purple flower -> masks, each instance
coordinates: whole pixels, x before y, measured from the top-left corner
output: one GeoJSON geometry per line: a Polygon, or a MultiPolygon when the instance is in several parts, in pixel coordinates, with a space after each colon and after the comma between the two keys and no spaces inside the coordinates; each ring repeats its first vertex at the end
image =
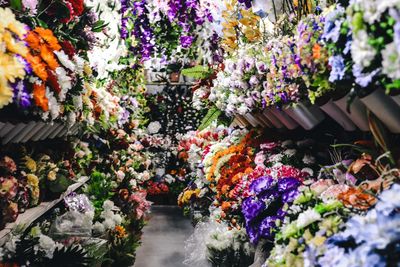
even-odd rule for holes
{"type": "Polygon", "coordinates": [[[246,222],[250,222],[256,218],[266,207],[265,203],[263,201],[259,201],[252,198],[248,198],[244,200],[242,204],[242,212],[245,217],[246,221],[246,222]]]}
{"type": "Polygon", "coordinates": [[[192,36],[181,36],[180,39],[180,43],[183,48],[189,48],[191,46],[194,39],[194,37],[192,36]]]}
{"type": "Polygon", "coordinates": [[[267,217],[261,222],[259,230],[260,232],[260,236],[267,239],[271,239],[274,235],[273,231],[276,225],[276,221],[281,218],[277,217],[279,216],[269,216],[271,217],[267,217]]]}
{"type": "Polygon", "coordinates": [[[331,66],[331,70],[329,80],[330,82],[334,82],[338,80],[342,80],[344,78],[345,72],[345,67],[344,58],[340,55],[336,55],[338,56],[333,56],[329,58],[329,65],[331,66]]]}
{"type": "Polygon", "coordinates": [[[24,109],[26,109],[31,106],[31,97],[27,90],[25,83],[21,80],[20,80],[10,85],[13,87],[14,94],[13,98],[14,102],[15,103],[20,107],[24,109]]]}
{"type": "Polygon", "coordinates": [[[356,83],[365,88],[366,87],[371,83],[373,79],[381,70],[380,68],[377,69],[369,73],[363,73],[362,71],[362,67],[356,64],[354,64],[353,67],[353,74],[356,79],[356,83]]]}

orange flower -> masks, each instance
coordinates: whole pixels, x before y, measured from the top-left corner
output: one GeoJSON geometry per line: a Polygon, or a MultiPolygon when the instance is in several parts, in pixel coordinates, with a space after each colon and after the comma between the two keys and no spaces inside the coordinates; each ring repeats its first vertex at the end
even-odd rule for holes
{"type": "Polygon", "coordinates": [[[114,230],[116,234],[117,237],[121,239],[126,237],[127,235],[125,228],[122,226],[117,225],[114,230]]]}
{"type": "Polygon", "coordinates": [[[59,65],[56,58],[55,58],[54,54],[46,45],[42,45],[40,48],[40,54],[43,60],[47,63],[51,70],[55,70],[59,65]]]}
{"type": "Polygon", "coordinates": [[[40,107],[43,111],[47,112],[49,108],[48,105],[48,100],[46,96],[46,91],[44,83],[40,84],[40,85],[36,83],[33,86],[33,97],[36,105],[40,107]]]}
{"type": "Polygon", "coordinates": [[[230,202],[228,202],[224,201],[221,206],[221,209],[226,212],[227,211],[231,208],[231,206],[230,202]]]}
{"type": "Polygon", "coordinates": [[[221,191],[222,194],[226,194],[230,188],[230,186],[226,184],[222,186],[221,191]]]}
{"type": "Polygon", "coordinates": [[[321,57],[321,46],[319,44],[315,43],[312,49],[313,53],[313,58],[316,59],[320,59],[321,57]]]}
{"type": "Polygon", "coordinates": [[[28,53],[26,57],[26,59],[30,64],[34,73],[41,79],[44,81],[47,81],[48,76],[46,68],[46,66],[43,62],[39,56],[33,56],[32,54],[28,53]]]}
{"type": "Polygon", "coordinates": [[[338,198],[346,207],[353,208],[361,210],[366,210],[376,203],[377,199],[377,198],[369,194],[365,193],[361,190],[357,188],[349,188],[347,191],[339,194],[338,198]]]}
{"type": "Polygon", "coordinates": [[[38,35],[34,32],[33,31],[29,31],[25,38],[25,40],[31,49],[38,51],[40,50],[41,39],[40,39],[39,35],[38,35]]]}
{"type": "Polygon", "coordinates": [[[39,34],[41,38],[43,38],[51,49],[56,51],[61,50],[61,47],[53,33],[50,29],[45,29],[40,27],[36,27],[34,31],[39,34]]]}

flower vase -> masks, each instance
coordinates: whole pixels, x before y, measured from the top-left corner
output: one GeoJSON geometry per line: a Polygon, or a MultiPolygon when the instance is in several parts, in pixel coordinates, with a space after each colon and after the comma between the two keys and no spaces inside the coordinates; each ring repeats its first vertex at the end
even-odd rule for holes
{"type": "Polygon", "coordinates": [[[347,103],[348,95],[347,95],[342,98],[335,101],[334,100],[335,105],[345,113],[358,128],[362,131],[369,131],[369,127],[367,115],[367,111],[365,105],[360,101],[358,97],[355,98],[350,105],[350,114],[347,110],[347,103]]]}
{"type": "Polygon", "coordinates": [[[396,104],[396,102],[389,96],[385,94],[383,90],[377,89],[370,94],[360,99],[366,105],[368,109],[376,115],[388,128],[391,132],[396,133],[400,133],[400,106],[396,104]]]}
{"type": "Polygon", "coordinates": [[[299,125],[299,124],[290,117],[284,112],[275,108],[271,108],[271,112],[275,115],[276,119],[277,117],[283,125],[290,130],[296,129],[299,125]]]}
{"type": "Polygon", "coordinates": [[[14,124],[7,122],[8,123],[3,123],[3,125],[0,129],[0,137],[3,137],[9,133],[15,126],[14,124]]]}
{"type": "Polygon", "coordinates": [[[321,109],[339,124],[347,131],[354,131],[357,129],[356,126],[349,118],[339,107],[334,104],[332,100],[329,100],[328,102],[323,105],[320,106],[321,109]]]}
{"type": "Polygon", "coordinates": [[[5,135],[2,141],[2,143],[3,145],[9,143],[9,142],[13,142],[14,140],[18,135],[26,126],[26,124],[22,123],[18,123],[20,124],[15,125],[15,127],[9,132],[5,135]]]}
{"type": "Polygon", "coordinates": [[[250,114],[249,113],[242,116],[249,122],[249,124],[253,127],[257,127],[258,123],[256,119],[250,114]]]}
{"type": "Polygon", "coordinates": [[[34,121],[32,121],[27,124],[26,125],[24,128],[13,141],[14,143],[18,143],[22,141],[32,130],[36,125],[36,122],[34,121]]]}
{"type": "Polygon", "coordinates": [[[284,127],[284,126],[280,120],[276,117],[272,111],[272,109],[268,108],[263,111],[263,115],[271,122],[274,127],[280,129],[284,127]]]}
{"type": "Polygon", "coordinates": [[[253,115],[256,116],[263,127],[271,128],[271,123],[262,113],[258,113],[253,115]]]}
{"type": "Polygon", "coordinates": [[[47,125],[43,122],[35,122],[35,126],[32,129],[22,140],[23,144],[24,143],[30,140],[47,125]]]}
{"type": "Polygon", "coordinates": [[[48,132],[52,125],[47,123],[45,123],[45,125],[40,129],[41,130],[36,133],[38,134],[35,134],[32,138],[33,141],[37,141],[41,140],[42,137],[48,132]]]}
{"type": "Polygon", "coordinates": [[[306,130],[310,130],[314,128],[325,119],[325,117],[321,110],[316,106],[314,105],[310,106],[306,106],[306,105],[302,103],[298,103],[296,106],[287,108],[286,107],[285,111],[288,115],[298,123],[306,130]]]}
{"type": "Polygon", "coordinates": [[[400,106],[400,94],[396,95],[390,97],[395,101],[393,102],[397,102],[395,103],[400,106]]]}
{"type": "Polygon", "coordinates": [[[56,128],[49,136],[50,139],[53,139],[58,136],[59,133],[63,130],[64,126],[65,125],[60,124],[59,123],[57,128],[56,126],[56,128]]]}
{"type": "Polygon", "coordinates": [[[244,127],[246,127],[250,126],[250,124],[246,119],[245,117],[240,115],[236,115],[237,118],[241,123],[244,127]]]}
{"type": "Polygon", "coordinates": [[[256,247],[254,257],[254,262],[248,267],[261,267],[265,262],[268,257],[268,255],[266,255],[264,247],[265,247],[266,243],[266,241],[259,241],[259,242],[256,247]]]}

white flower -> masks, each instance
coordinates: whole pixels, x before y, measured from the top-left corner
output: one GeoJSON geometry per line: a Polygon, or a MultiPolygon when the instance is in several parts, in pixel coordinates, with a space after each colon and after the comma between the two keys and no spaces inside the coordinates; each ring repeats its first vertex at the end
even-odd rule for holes
{"type": "Polygon", "coordinates": [[[56,67],[56,72],[58,80],[58,82],[61,88],[61,92],[59,93],[59,97],[60,101],[65,101],[66,95],[68,91],[72,88],[72,79],[68,75],[64,68],[58,67],[57,69],[56,67]]]}
{"type": "Polygon", "coordinates": [[[125,177],[125,173],[123,171],[119,170],[116,172],[117,178],[119,181],[123,181],[124,177],[125,177]]]}
{"type": "Polygon", "coordinates": [[[315,163],[315,158],[313,156],[309,155],[306,154],[306,156],[305,154],[302,160],[304,164],[310,165],[315,163]]]}
{"type": "Polygon", "coordinates": [[[122,223],[122,219],[121,215],[117,214],[116,213],[113,217],[113,219],[116,225],[120,225],[122,223]]]}
{"type": "Polygon", "coordinates": [[[98,222],[96,222],[93,226],[93,231],[96,233],[100,234],[104,233],[105,229],[104,225],[102,223],[98,222]]]}
{"type": "Polygon", "coordinates": [[[110,218],[108,218],[104,220],[103,224],[105,229],[111,229],[115,228],[116,225],[114,220],[110,218]]]}
{"type": "Polygon", "coordinates": [[[369,67],[376,54],[376,50],[370,45],[369,45],[367,41],[370,38],[365,30],[360,30],[355,34],[354,38],[355,37],[352,43],[351,50],[352,57],[355,64],[359,65],[365,68],[365,67],[369,67]]]}
{"type": "Polygon", "coordinates": [[[301,172],[306,173],[310,174],[309,175],[309,176],[313,176],[314,175],[314,171],[310,168],[303,168],[301,171],[301,172]]]}
{"type": "Polygon", "coordinates": [[[52,119],[54,120],[55,119],[59,116],[60,112],[60,106],[57,100],[54,96],[54,94],[47,86],[46,89],[46,96],[48,100],[49,114],[50,114],[52,119]]]}
{"type": "Polygon", "coordinates": [[[287,150],[283,151],[283,155],[284,154],[289,157],[291,157],[295,155],[296,153],[296,149],[285,149],[287,150]]]}
{"type": "Polygon", "coordinates": [[[61,51],[54,51],[54,55],[55,53],[58,59],[61,63],[62,65],[68,69],[73,72],[75,71],[75,64],[69,59],[68,54],[67,56],[63,50],[59,50],[61,51]]]}
{"type": "Polygon", "coordinates": [[[149,133],[151,134],[155,134],[159,132],[161,128],[161,124],[157,121],[153,122],[151,122],[148,126],[147,128],[149,133]]]}
{"type": "Polygon", "coordinates": [[[39,247],[45,252],[46,256],[47,257],[51,259],[53,256],[54,250],[55,250],[57,246],[54,240],[47,236],[42,234],[39,238],[39,247]]]}
{"type": "Polygon", "coordinates": [[[309,208],[309,209],[300,214],[297,220],[296,226],[300,229],[304,228],[313,223],[321,219],[321,215],[313,209],[311,208],[309,208]]]}
{"type": "Polygon", "coordinates": [[[390,78],[394,80],[400,79],[400,56],[397,50],[396,44],[393,42],[389,44],[388,44],[382,52],[382,72],[388,76],[390,78]]]}
{"type": "Polygon", "coordinates": [[[106,210],[112,210],[115,206],[113,201],[107,200],[103,203],[103,209],[106,210]]]}

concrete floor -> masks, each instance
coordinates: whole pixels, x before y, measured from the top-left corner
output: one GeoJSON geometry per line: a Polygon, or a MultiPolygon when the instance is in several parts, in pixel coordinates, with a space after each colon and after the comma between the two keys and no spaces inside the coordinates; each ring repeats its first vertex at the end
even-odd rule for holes
{"type": "Polygon", "coordinates": [[[176,206],[152,206],[151,210],[150,219],[147,225],[143,228],[142,244],[137,251],[136,261],[134,267],[183,267],[184,253],[184,243],[194,230],[189,219],[184,217],[180,208],[176,206]]]}

